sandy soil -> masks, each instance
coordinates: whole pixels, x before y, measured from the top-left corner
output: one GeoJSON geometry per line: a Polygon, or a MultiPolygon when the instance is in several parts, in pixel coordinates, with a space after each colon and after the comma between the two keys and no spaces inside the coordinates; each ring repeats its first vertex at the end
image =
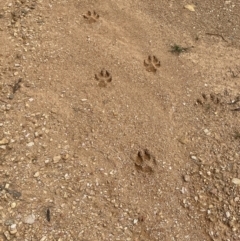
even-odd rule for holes
{"type": "Polygon", "coordinates": [[[238,0],[224,1],[220,0],[168,1],[106,0],[102,1],[86,0],[0,0],[0,240],[32,241],[65,240],[95,241],[99,240],[140,241],[172,240],[176,241],[201,240],[227,241],[240,240],[240,159],[240,124],[240,4],[238,0]]]}

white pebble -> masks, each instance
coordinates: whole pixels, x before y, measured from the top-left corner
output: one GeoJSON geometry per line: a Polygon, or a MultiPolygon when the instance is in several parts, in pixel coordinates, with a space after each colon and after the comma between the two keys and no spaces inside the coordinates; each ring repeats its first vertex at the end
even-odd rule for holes
{"type": "Polygon", "coordinates": [[[24,223],[29,224],[33,224],[35,221],[35,215],[33,214],[30,215],[25,217],[23,221],[24,223]]]}
{"type": "Polygon", "coordinates": [[[26,145],[29,147],[30,147],[34,146],[34,142],[31,142],[26,145]]]}

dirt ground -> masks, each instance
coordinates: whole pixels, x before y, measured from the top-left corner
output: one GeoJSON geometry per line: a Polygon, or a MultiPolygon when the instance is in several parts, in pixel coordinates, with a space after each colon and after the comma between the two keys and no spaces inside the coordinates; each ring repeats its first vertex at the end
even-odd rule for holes
{"type": "Polygon", "coordinates": [[[0,0],[0,241],[10,240],[23,241],[97,241],[102,240],[117,241],[193,241],[240,241],[240,236],[240,22],[240,2],[236,0],[197,0],[193,1],[153,0],[142,1],[134,0],[0,0]]]}

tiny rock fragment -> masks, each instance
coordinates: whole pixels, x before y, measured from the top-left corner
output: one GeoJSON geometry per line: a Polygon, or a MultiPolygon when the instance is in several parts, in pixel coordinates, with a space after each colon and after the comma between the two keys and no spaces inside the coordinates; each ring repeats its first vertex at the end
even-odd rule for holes
{"type": "Polygon", "coordinates": [[[33,214],[26,216],[23,221],[25,224],[33,224],[35,221],[35,215],[33,214]]]}
{"type": "Polygon", "coordinates": [[[53,158],[53,162],[56,163],[57,163],[61,160],[61,156],[59,154],[58,156],[54,156],[53,158]]]}
{"type": "Polygon", "coordinates": [[[187,137],[183,136],[184,137],[181,137],[178,141],[182,144],[187,144],[189,141],[187,137]]]}
{"type": "Polygon", "coordinates": [[[133,222],[135,224],[139,223],[138,222],[138,219],[134,219],[133,222]]]}
{"type": "Polygon", "coordinates": [[[9,239],[10,241],[11,237],[10,234],[7,230],[6,232],[5,230],[4,235],[8,241],[9,239]]]}
{"type": "Polygon", "coordinates": [[[184,8],[189,10],[190,11],[194,12],[195,10],[195,5],[191,4],[188,4],[184,6],[184,8]]]}
{"type": "Polygon", "coordinates": [[[64,176],[66,180],[70,179],[70,177],[68,173],[67,172],[64,176]]]}
{"type": "Polygon", "coordinates": [[[183,194],[185,194],[187,191],[188,190],[184,187],[183,186],[180,192],[183,194]]]}
{"type": "Polygon", "coordinates": [[[183,178],[185,182],[189,182],[190,180],[190,176],[188,175],[184,175],[183,178]]]}
{"type": "Polygon", "coordinates": [[[232,180],[232,184],[233,183],[237,185],[240,185],[240,179],[236,178],[233,178],[232,180]]]}
{"type": "Polygon", "coordinates": [[[38,172],[37,171],[34,175],[35,178],[39,177],[40,173],[38,172]]]}
{"type": "Polygon", "coordinates": [[[26,145],[29,147],[30,147],[34,146],[34,142],[31,142],[26,145]]]}
{"type": "Polygon", "coordinates": [[[11,235],[12,233],[12,235],[17,233],[17,227],[16,229],[17,225],[15,224],[13,224],[9,226],[9,231],[11,235]]]}
{"type": "Polygon", "coordinates": [[[63,154],[62,157],[63,160],[67,160],[69,158],[69,154],[65,153],[67,154],[63,154]]]}
{"type": "Polygon", "coordinates": [[[240,201],[239,200],[239,197],[235,197],[234,200],[236,202],[240,201]]]}
{"type": "Polygon", "coordinates": [[[206,135],[210,135],[211,134],[209,130],[208,129],[204,129],[204,132],[206,135]]]}
{"type": "Polygon", "coordinates": [[[14,201],[12,204],[11,202],[11,207],[12,209],[16,207],[16,203],[14,201]]]}
{"type": "Polygon", "coordinates": [[[4,137],[1,141],[0,139],[0,145],[4,145],[8,144],[9,141],[5,138],[4,137]]]}

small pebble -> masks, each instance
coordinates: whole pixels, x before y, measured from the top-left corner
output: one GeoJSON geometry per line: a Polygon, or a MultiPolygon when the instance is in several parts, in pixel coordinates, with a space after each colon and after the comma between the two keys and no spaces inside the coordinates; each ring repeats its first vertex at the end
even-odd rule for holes
{"type": "Polygon", "coordinates": [[[53,162],[56,163],[57,163],[61,160],[61,156],[59,154],[58,156],[54,156],[53,158],[53,162]]]}
{"type": "Polygon", "coordinates": [[[233,183],[237,185],[240,185],[240,179],[236,178],[233,178],[232,180],[232,184],[233,183]]]}
{"type": "Polygon", "coordinates": [[[138,222],[138,219],[134,219],[133,222],[135,224],[139,223],[138,222]]]}
{"type": "Polygon", "coordinates": [[[8,144],[9,141],[5,138],[4,137],[1,141],[0,139],[0,145],[4,145],[8,144]]]}
{"type": "Polygon", "coordinates": [[[204,129],[204,133],[207,135],[210,135],[210,131],[208,129],[204,129]]]}
{"type": "Polygon", "coordinates": [[[38,172],[37,171],[34,175],[35,178],[39,177],[40,173],[38,172]]]}
{"type": "Polygon", "coordinates": [[[183,177],[185,182],[189,182],[190,180],[190,176],[188,175],[184,175],[184,177],[183,177]]]}
{"type": "Polygon", "coordinates": [[[195,156],[191,156],[191,159],[196,160],[197,160],[199,159],[195,156]]]}
{"type": "Polygon", "coordinates": [[[10,234],[7,230],[6,232],[5,230],[4,235],[8,241],[9,239],[10,241],[11,237],[10,234]]]}
{"type": "Polygon", "coordinates": [[[11,202],[11,207],[13,210],[16,206],[16,203],[14,202],[12,204],[11,202]]]}
{"type": "Polygon", "coordinates": [[[17,233],[17,231],[16,224],[11,224],[13,225],[9,226],[9,231],[11,235],[12,233],[12,235],[17,233]]]}
{"type": "Polygon", "coordinates": [[[35,215],[33,214],[26,216],[23,221],[25,224],[33,224],[35,221],[35,215]]]}
{"type": "Polygon", "coordinates": [[[29,147],[30,147],[34,146],[34,142],[31,142],[26,145],[29,147]]]}

